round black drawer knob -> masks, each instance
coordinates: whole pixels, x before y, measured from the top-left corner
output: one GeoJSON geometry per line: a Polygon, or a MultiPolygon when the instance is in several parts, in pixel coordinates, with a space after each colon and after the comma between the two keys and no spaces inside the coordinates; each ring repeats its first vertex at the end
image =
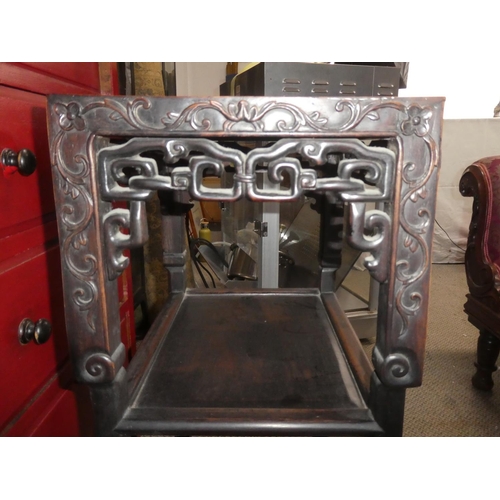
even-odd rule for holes
{"type": "Polygon", "coordinates": [[[3,149],[1,156],[1,161],[4,166],[17,167],[19,173],[23,176],[28,176],[32,174],[36,169],[36,158],[33,152],[28,149],[22,149],[17,153],[10,149],[3,149]]]}
{"type": "Polygon", "coordinates": [[[52,332],[52,327],[50,323],[47,319],[39,319],[35,324],[32,320],[25,318],[20,323],[18,331],[18,337],[21,344],[26,344],[33,340],[38,345],[42,344],[48,341],[52,332]]]}

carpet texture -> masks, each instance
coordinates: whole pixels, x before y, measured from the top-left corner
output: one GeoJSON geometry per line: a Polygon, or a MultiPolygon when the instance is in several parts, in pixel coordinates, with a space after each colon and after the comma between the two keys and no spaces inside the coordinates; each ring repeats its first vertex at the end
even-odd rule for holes
{"type": "MultiPolygon", "coordinates": [[[[405,414],[404,436],[500,436],[500,374],[493,374],[495,385],[491,393],[480,392],[472,387],[471,378],[475,371],[474,367],[478,330],[469,323],[463,309],[467,288],[464,265],[460,264],[436,265],[432,265],[430,305],[423,382],[421,387],[407,390],[405,414]]],[[[371,356],[373,342],[368,341],[364,343],[364,349],[371,356]]],[[[358,275],[358,284],[366,279],[368,273],[364,272],[358,275]]],[[[349,282],[350,288],[355,288],[355,278],[349,282]]]]}

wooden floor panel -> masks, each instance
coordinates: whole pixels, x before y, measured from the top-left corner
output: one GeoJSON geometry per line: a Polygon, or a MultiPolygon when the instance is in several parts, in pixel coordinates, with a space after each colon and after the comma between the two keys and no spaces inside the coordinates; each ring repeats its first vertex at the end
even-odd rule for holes
{"type": "Polygon", "coordinates": [[[249,292],[221,291],[213,293],[187,292],[171,320],[164,323],[166,331],[156,331],[155,350],[138,382],[131,404],[116,428],[117,434],[230,435],[375,435],[382,432],[362,398],[319,294],[309,290],[289,290],[276,292],[249,292]]]}
{"type": "Polygon", "coordinates": [[[150,370],[146,383],[134,405],[143,408],[196,407],[211,408],[328,408],[343,409],[364,408],[364,403],[360,397],[318,295],[296,295],[221,294],[217,295],[194,295],[186,297],[175,320],[150,370]]]}

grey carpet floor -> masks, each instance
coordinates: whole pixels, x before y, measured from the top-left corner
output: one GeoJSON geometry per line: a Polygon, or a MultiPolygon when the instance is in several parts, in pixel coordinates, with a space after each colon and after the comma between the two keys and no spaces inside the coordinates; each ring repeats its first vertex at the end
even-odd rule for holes
{"type": "MultiPolygon", "coordinates": [[[[434,265],[432,267],[430,304],[423,383],[421,387],[409,389],[406,398],[404,436],[483,436],[487,437],[500,436],[500,371],[493,375],[496,385],[490,393],[479,392],[472,387],[470,380],[475,371],[474,364],[478,331],[468,322],[463,310],[467,289],[464,266],[460,264],[434,265]]],[[[374,343],[366,340],[364,346],[366,352],[370,354],[374,343]]],[[[362,272],[358,281],[365,280],[368,273],[362,272]]],[[[356,280],[350,282],[352,286],[356,280]]]]}

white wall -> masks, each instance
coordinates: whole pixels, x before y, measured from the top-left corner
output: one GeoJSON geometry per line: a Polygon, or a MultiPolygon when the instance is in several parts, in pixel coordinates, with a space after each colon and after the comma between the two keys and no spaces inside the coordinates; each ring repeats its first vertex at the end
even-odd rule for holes
{"type": "Polygon", "coordinates": [[[407,89],[401,89],[398,94],[404,97],[445,96],[446,100],[444,114],[444,119],[461,119],[492,118],[494,109],[500,100],[500,65],[496,60],[472,62],[465,60],[448,62],[444,59],[435,61],[430,60],[410,62],[407,89]]]}
{"type": "MultiPolygon", "coordinates": [[[[176,83],[178,96],[194,96],[199,97],[214,96],[218,96],[220,92],[220,85],[225,81],[226,75],[226,62],[176,62],[176,83]]],[[[250,63],[242,62],[238,64],[238,70],[241,71],[250,63]]]]}
{"type": "Polygon", "coordinates": [[[178,96],[195,96],[199,97],[210,96],[219,96],[219,87],[225,80],[225,74],[226,62],[176,62],[176,92],[178,96]]]}

